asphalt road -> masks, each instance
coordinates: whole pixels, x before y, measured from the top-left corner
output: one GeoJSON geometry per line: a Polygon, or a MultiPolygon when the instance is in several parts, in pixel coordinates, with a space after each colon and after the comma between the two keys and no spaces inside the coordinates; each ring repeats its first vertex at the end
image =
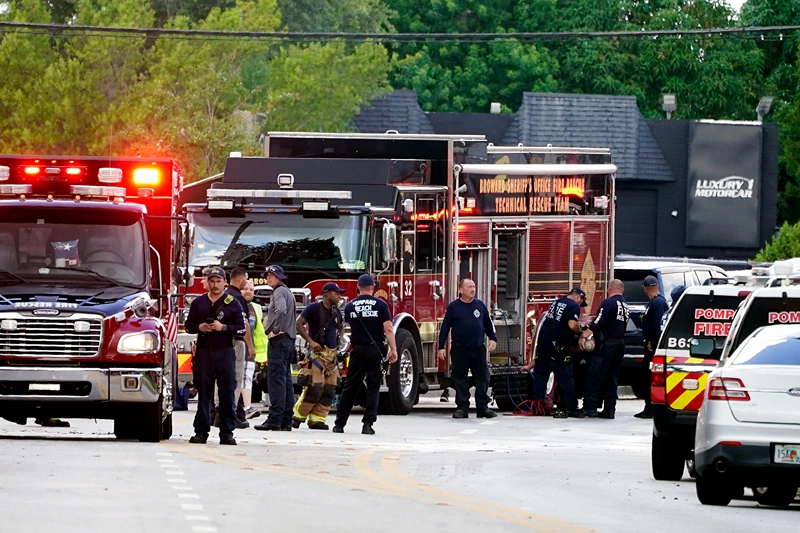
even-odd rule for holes
{"type": "Polygon", "coordinates": [[[344,435],[302,429],[287,433],[260,433],[250,429],[237,431],[238,447],[220,447],[214,434],[207,445],[190,445],[192,411],[175,414],[176,435],[167,443],[149,444],[114,440],[110,421],[72,421],[72,429],[45,429],[31,424],[24,427],[0,421],[0,532],[155,532],[183,533],[324,531],[333,533],[482,532],[670,532],[691,533],[756,531],[797,532],[800,521],[800,504],[786,510],[761,508],[751,499],[735,501],[726,509],[700,506],[690,477],[678,483],[653,481],[649,463],[651,423],[631,418],[642,402],[622,401],[615,421],[500,416],[492,420],[454,420],[433,394],[408,417],[380,417],[375,436],[360,435],[360,415],[354,413],[344,435]]]}

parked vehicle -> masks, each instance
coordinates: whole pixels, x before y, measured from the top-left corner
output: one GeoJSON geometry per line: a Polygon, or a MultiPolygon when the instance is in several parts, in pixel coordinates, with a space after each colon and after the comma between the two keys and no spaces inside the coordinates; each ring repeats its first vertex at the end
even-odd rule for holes
{"type": "MultiPolygon", "coordinates": [[[[726,505],[746,487],[752,488],[756,500],[763,505],[786,507],[795,500],[800,480],[800,325],[779,325],[759,328],[710,374],[706,397],[698,417],[695,444],[696,490],[699,501],[707,505],[726,505]]],[[[697,339],[693,352],[711,352],[714,348],[712,339],[697,339]]]]}

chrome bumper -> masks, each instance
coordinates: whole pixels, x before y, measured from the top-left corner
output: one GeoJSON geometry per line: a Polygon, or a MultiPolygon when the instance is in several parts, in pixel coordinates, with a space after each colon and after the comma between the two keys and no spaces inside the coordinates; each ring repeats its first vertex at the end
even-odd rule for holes
{"type": "Polygon", "coordinates": [[[66,401],[91,402],[152,403],[159,400],[163,385],[163,368],[111,368],[107,369],[91,368],[67,368],[17,367],[15,368],[0,368],[0,402],[6,400],[48,402],[66,401]]]}

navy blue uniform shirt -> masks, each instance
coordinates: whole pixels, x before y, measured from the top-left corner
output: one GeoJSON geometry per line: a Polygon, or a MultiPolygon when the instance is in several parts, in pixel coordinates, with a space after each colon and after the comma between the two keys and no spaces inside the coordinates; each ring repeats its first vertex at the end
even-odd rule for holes
{"type": "Polygon", "coordinates": [[[198,334],[198,348],[214,345],[228,344],[232,346],[232,340],[234,336],[241,336],[245,335],[244,311],[237,299],[228,294],[223,294],[216,302],[212,303],[207,294],[203,294],[195,299],[191,304],[188,316],[185,323],[185,328],[188,333],[198,334]],[[200,332],[199,325],[210,320],[217,320],[228,327],[225,331],[215,331],[204,333],[200,332]]]}
{"type": "Polygon", "coordinates": [[[570,329],[569,324],[570,320],[578,321],[580,316],[580,307],[578,303],[568,297],[563,297],[553,302],[545,315],[547,320],[542,326],[540,334],[540,339],[562,343],[568,341],[575,333],[570,329]]]}
{"type": "Polygon", "coordinates": [[[651,300],[642,318],[642,333],[645,342],[649,342],[654,349],[659,339],[661,330],[660,328],[663,316],[667,311],[669,306],[663,295],[659,294],[651,300]]]}
{"type": "Polygon", "coordinates": [[[485,345],[485,337],[488,336],[492,341],[497,341],[497,336],[488,311],[484,303],[476,298],[469,303],[464,302],[459,298],[449,304],[445,314],[440,332],[438,345],[439,349],[444,349],[448,334],[452,331],[451,339],[454,346],[472,350],[479,349],[485,345]]]}
{"type": "Polygon", "coordinates": [[[329,348],[336,348],[339,344],[339,330],[342,324],[342,317],[338,308],[327,309],[321,302],[314,302],[306,307],[300,315],[308,322],[308,334],[314,340],[319,342],[318,336],[321,328],[321,324],[325,326],[325,336],[324,340],[321,344],[329,348]],[[322,313],[322,321],[319,320],[322,313]]]}
{"type": "Polygon", "coordinates": [[[384,322],[391,321],[391,315],[388,305],[382,300],[372,295],[361,295],[346,304],[345,309],[345,321],[350,324],[352,341],[354,345],[372,345],[367,329],[379,346],[385,339],[383,327],[384,322]]]}
{"type": "MultiPolygon", "coordinates": [[[[229,294],[235,298],[239,303],[242,307],[243,311],[249,308],[249,305],[241,292],[237,287],[233,286],[228,286],[225,290],[227,294],[229,294]]],[[[235,338],[237,340],[244,340],[244,335],[236,335],[235,338]]]]}
{"type": "Polygon", "coordinates": [[[623,295],[615,295],[602,301],[594,321],[590,326],[591,331],[596,334],[600,331],[605,338],[623,339],[629,316],[629,310],[623,295]]]}

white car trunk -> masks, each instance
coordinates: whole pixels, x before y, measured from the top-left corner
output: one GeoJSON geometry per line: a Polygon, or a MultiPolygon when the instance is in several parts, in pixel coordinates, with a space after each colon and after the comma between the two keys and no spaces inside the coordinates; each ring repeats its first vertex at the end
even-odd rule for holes
{"type": "Polygon", "coordinates": [[[725,384],[728,391],[728,404],[734,417],[741,422],[757,423],[790,424],[800,425],[800,366],[794,365],[734,365],[722,371],[722,379],[734,378],[739,379],[745,385],[742,390],[729,381],[725,384]],[[749,396],[749,400],[736,399],[741,396],[740,391],[746,392],[749,396]]]}

